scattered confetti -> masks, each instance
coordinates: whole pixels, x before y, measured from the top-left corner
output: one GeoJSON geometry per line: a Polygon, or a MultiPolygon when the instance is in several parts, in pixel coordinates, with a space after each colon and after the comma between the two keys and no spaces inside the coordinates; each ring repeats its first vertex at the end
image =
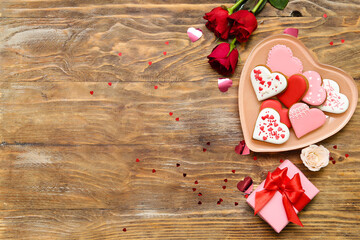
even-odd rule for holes
{"type": "Polygon", "coordinates": [[[341,39],[341,42],[344,43],[346,41],[343,39],[341,39]]]}
{"type": "Polygon", "coordinates": [[[226,186],[222,186],[222,187],[225,191],[226,187],[226,186]]]}
{"type": "Polygon", "coordinates": [[[137,157],[136,162],[140,162],[140,161],[137,157]]]}
{"type": "Polygon", "coordinates": [[[334,145],[333,148],[336,149],[337,149],[337,145],[334,145]]]}
{"type": "Polygon", "coordinates": [[[210,145],[210,142],[207,142],[207,145],[210,145]]]}
{"type": "Polygon", "coordinates": [[[183,173],[183,177],[186,177],[188,175],[185,173],[183,173]]]}
{"type": "Polygon", "coordinates": [[[237,202],[234,203],[236,207],[238,204],[238,202],[237,202]]]}
{"type": "Polygon", "coordinates": [[[150,65],[152,65],[152,62],[150,61],[147,63],[150,65]]]}
{"type": "Polygon", "coordinates": [[[236,170],[232,170],[232,174],[233,172],[235,175],[236,170]]]}
{"type": "Polygon", "coordinates": [[[228,182],[228,180],[226,179],[224,179],[224,182],[228,182]]]}
{"type": "Polygon", "coordinates": [[[345,154],[345,157],[348,158],[349,156],[349,154],[345,154]]]}
{"type": "Polygon", "coordinates": [[[206,152],[208,150],[205,148],[203,148],[203,152],[206,152]]]}
{"type": "Polygon", "coordinates": [[[90,91],[90,94],[93,95],[94,93],[94,91],[90,91]]]}
{"type": "Polygon", "coordinates": [[[197,180],[193,183],[198,184],[198,181],[197,180]]]}
{"type": "Polygon", "coordinates": [[[197,28],[197,29],[193,27],[189,27],[191,28],[188,28],[187,33],[188,36],[192,42],[194,42],[198,40],[202,37],[203,33],[202,30],[197,28]]]}
{"type": "Polygon", "coordinates": [[[298,29],[294,28],[286,28],[283,32],[283,33],[291,35],[297,38],[298,36],[298,29]]]}
{"type": "Polygon", "coordinates": [[[219,198],[219,201],[218,199],[217,203],[219,206],[223,201],[223,199],[219,198]]]}
{"type": "Polygon", "coordinates": [[[152,173],[155,173],[157,171],[154,169],[153,168],[152,173]]]}
{"type": "Polygon", "coordinates": [[[245,141],[243,140],[241,141],[240,141],[238,145],[235,147],[235,151],[237,154],[246,155],[250,154],[250,150],[246,145],[245,141]]]}
{"type": "Polygon", "coordinates": [[[122,53],[120,52],[119,51],[118,56],[122,56],[122,53]]]}
{"type": "Polygon", "coordinates": [[[227,92],[228,90],[232,85],[232,83],[233,83],[231,79],[227,78],[219,78],[218,81],[218,87],[221,92],[227,92]]]}
{"type": "Polygon", "coordinates": [[[112,86],[112,83],[110,82],[107,84],[110,86],[112,86]]]}
{"type": "Polygon", "coordinates": [[[172,116],[174,114],[171,112],[169,112],[169,115],[172,116]]]}
{"type": "Polygon", "coordinates": [[[180,167],[180,164],[178,163],[177,162],[176,167],[180,167]]]}
{"type": "Polygon", "coordinates": [[[201,205],[203,203],[200,201],[198,201],[198,204],[201,205]]]}
{"type": "Polygon", "coordinates": [[[334,160],[333,157],[329,157],[330,162],[331,161],[334,160]]]}
{"type": "Polygon", "coordinates": [[[252,178],[248,176],[246,177],[241,181],[237,184],[237,189],[238,187],[239,191],[244,192],[244,193],[251,188],[252,191],[253,182],[252,178]]]}
{"type": "Polygon", "coordinates": [[[280,159],[280,163],[283,163],[285,161],[282,159],[280,159]]]}
{"type": "Polygon", "coordinates": [[[168,53],[165,51],[164,50],[163,55],[166,55],[168,53]]]}
{"type": "Polygon", "coordinates": [[[257,158],[255,155],[253,158],[256,162],[257,158]]]}
{"type": "Polygon", "coordinates": [[[248,198],[249,195],[244,195],[245,198],[248,198]]]}
{"type": "Polygon", "coordinates": [[[158,86],[155,85],[154,88],[155,90],[158,89],[158,86]]]}
{"type": "Polygon", "coordinates": [[[179,117],[174,120],[179,121],[179,117]]]}
{"type": "Polygon", "coordinates": [[[192,188],[193,192],[197,191],[196,190],[196,188],[192,188]]]}
{"type": "Polygon", "coordinates": [[[167,45],[169,45],[169,42],[167,41],[164,43],[167,45]]]}
{"type": "Polygon", "coordinates": [[[329,44],[332,46],[333,45],[333,41],[332,40],[329,44]]]}
{"type": "Polygon", "coordinates": [[[128,230],[125,228],[123,228],[123,232],[126,232],[128,230]]]}
{"type": "Polygon", "coordinates": [[[323,16],[325,18],[327,18],[328,17],[326,13],[324,13],[323,16]]]}
{"type": "Polygon", "coordinates": [[[334,164],[337,162],[334,160],[331,162],[334,164]]]}
{"type": "Polygon", "coordinates": [[[202,193],[198,193],[198,196],[202,196],[202,193]]]}

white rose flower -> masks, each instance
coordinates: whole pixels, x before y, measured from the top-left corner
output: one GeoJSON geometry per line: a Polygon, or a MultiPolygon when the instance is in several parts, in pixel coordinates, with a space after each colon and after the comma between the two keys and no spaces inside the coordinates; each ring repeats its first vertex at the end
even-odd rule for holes
{"type": "Polygon", "coordinates": [[[328,149],[321,145],[320,146],[314,145],[310,145],[309,147],[302,149],[300,156],[304,164],[309,170],[314,171],[318,171],[323,167],[327,166],[329,162],[330,153],[328,149]]]}

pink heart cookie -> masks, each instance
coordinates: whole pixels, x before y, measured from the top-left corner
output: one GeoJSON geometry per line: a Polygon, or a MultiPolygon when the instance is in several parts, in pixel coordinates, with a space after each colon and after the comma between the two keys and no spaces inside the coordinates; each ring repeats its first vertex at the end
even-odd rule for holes
{"type": "Polygon", "coordinates": [[[284,45],[275,45],[270,51],[268,55],[267,64],[268,67],[273,71],[277,71],[281,72],[287,76],[291,76],[295,74],[301,74],[303,70],[303,66],[301,61],[297,58],[293,56],[291,49],[284,45]]]}
{"type": "Polygon", "coordinates": [[[308,91],[305,95],[302,100],[310,105],[317,106],[321,105],[326,99],[326,93],[325,89],[321,86],[322,84],[322,80],[320,74],[314,71],[308,71],[303,73],[303,75],[307,78],[309,85],[308,91]]]}
{"type": "Polygon", "coordinates": [[[293,105],[292,105],[290,109],[289,110],[289,118],[293,128],[297,137],[300,138],[310,132],[320,127],[325,123],[326,119],[326,117],[324,113],[320,110],[316,108],[314,108],[310,109],[309,106],[304,103],[297,103],[293,105]]]}
{"type": "Polygon", "coordinates": [[[278,112],[272,108],[265,108],[261,110],[258,116],[253,134],[254,139],[275,144],[281,144],[285,142],[289,139],[290,133],[288,127],[284,124],[280,122],[280,116],[278,112]]]}

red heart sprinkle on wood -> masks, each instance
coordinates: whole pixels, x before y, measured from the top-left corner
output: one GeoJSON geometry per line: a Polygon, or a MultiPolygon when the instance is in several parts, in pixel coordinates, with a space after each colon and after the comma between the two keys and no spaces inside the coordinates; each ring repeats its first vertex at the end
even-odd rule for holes
{"type": "Polygon", "coordinates": [[[207,145],[210,145],[210,142],[207,142],[207,145]]]}
{"type": "Polygon", "coordinates": [[[192,188],[193,192],[197,191],[196,190],[196,188],[192,188]]]}
{"type": "Polygon", "coordinates": [[[155,173],[157,171],[154,169],[153,168],[152,173],[155,173]]]}
{"type": "Polygon", "coordinates": [[[128,230],[125,228],[123,228],[123,232],[126,232],[128,230]]]}
{"type": "Polygon", "coordinates": [[[152,62],[150,61],[147,63],[150,65],[152,65],[152,62]]]}
{"type": "Polygon", "coordinates": [[[224,182],[227,182],[229,180],[225,179],[224,178],[224,182]]]}
{"type": "Polygon", "coordinates": [[[257,160],[257,157],[255,156],[252,158],[255,160],[257,160]]]}
{"type": "Polygon", "coordinates": [[[110,86],[113,84],[110,82],[107,84],[110,86]]]}
{"type": "Polygon", "coordinates": [[[283,163],[285,161],[282,159],[280,159],[280,163],[283,163]]]}
{"type": "Polygon", "coordinates": [[[169,42],[167,41],[164,43],[167,45],[169,45],[169,42]]]}
{"type": "Polygon", "coordinates": [[[183,173],[183,177],[186,177],[188,175],[185,173],[183,173]]]}
{"type": "Polygon", "coordinates": [[[344,43],[346,41],[343,39],[341,39],[341,42],[344,43]]]}
{"type": "Polygon", "coordinates": [[[236,171],[237,170],[232,170],[232,173],[235,173],[236,171]]]}
{"type": "Polygon", "coordinates": [[[203,148],[203,152],[206,152],[208,150],[205,148],[203,148]]]}
{"type": "Polygon", "coordinates": [[[136,162],[140,162],[140,161],[137,157],[136,162]]]}
{"type": "Polygon", "coordinates": [[[119,51],[118,56],[122,56],[122,53],[120,52],[119,51]]]}
{"type": "Polygon", "coordinates": [[[323,16],[325,18],[327,18],[328,17],[326,13],[324,13],[323,16]]]}
{"type": "Polygon", "coordinates": [[[193,183],[198,184],[198,181],[197,180],[193,183]]]}
{"type": "Polygon", "coordinates": [[[90,94],[93,95],[94,91],[90,91],[90,94]]]}
{"type": "Polygon", "coordinates": [[[172,116],[173,114],[173,112],[169,112],[169,115],[172,116]]]}
{"type": "Polygon", "coordinates": [[[158,86],[155,85],[154,88],[155,90],[158,89],[158,86]]]}
{"type": "Polygon", "coordinates": [[[235,206],[239,205],[238,204],[238,202],[235,202],[235,206]]]}
{"type": "Polygon", "coordinates": [[[163,55],[166,55],[168,53],[165,51],[164,50],[163,55]]]}
{"type": "Polygon", "coordinates": [[[337,149],[337,145],[334,145],[333,148],[336,149],[337,149]]]}
{"type": "Polygon", "coordinates": [[[198,204],[201,205],[203,203],[200,201],[198,201],[198,204]]]}
{"type": "Polygon", "coordinates": [[[174,120],[179,121],[179,117],[174,120]]]}
{"type": "Polygon", "coordinates": [[[331,162],[334,164],[337,162],[334,160],[331,162]]]}
{"type": "Polygon", "coordinates": [[[226,187],[226,186],[222,186],[222,187],[225,191],[226,187]]]}
{"type": "Polygon", "coordinates": [[[198,196],[202,196],[202,193],[198,193],[198,196]]]}
{"type": "Polygon", "coordinates": [[[349,154],[345,154],[345,157],[348,158],[349,156],[349,154]]]}
{"type": "Polygon", "coordinates": [[[178,163],[177,162],[176,167],[179,167],[181,165],[178,163]]]}
{"type": "Polygon", "coordinates": [[[333,41],[332,40],[329,44],[332,46],[333,45],[333,41]]]}

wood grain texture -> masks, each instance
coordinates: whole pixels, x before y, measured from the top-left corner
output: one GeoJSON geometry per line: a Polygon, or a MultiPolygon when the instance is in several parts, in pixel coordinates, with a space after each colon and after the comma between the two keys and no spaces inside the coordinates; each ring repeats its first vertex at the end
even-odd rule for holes
{"type": "Polygon", "coordinates": [[[359,107],[350,121],[340,132],[320,143],[329,149],[336,162],[318,172],[311,172],[302,165],[298,150],[276,154],[261,154],[253,153],[248,156],[237,155],[233,149],[243,137],[238,114],[237,95],[238,81],[243,65],[254,46],[267,36],[281,33],[284,28],[295,27],[300,29],[299,37],[320,62],[341,68],[353,76],[359,88],[360,73],[359,0],[343,1],[317,0],[313,1],[291,0],[285,11],[277,11],[268,4],[258,18],[262,22],[248,43],[238,46],[242,60],[233,76],[234,83],[227,93],[221,93],[217,87],[218,74],[209,67],[206,58],[216,44],[212,33],[204,28],[203,13],[221,4],[231,5],[231,1],[185,0],[104,0],[100,1],[56,0],[12,0],[0,2],[0,151],[0,239],[320,239],[360,239],[360,161],[359,140],[360,118],[359,107]],[[255,215],[235,185],[246,176],[251,176],[257,186],[265,177],[268,170],[272,172],[286,157],[294,162],[322,192],[299,214],[305,228],[290,224],[279,235],[266,223],[255,215]],[[205,34],[198,42],[190,43],[185,31],[191,26],[202,28],[205,34]],[[290,17],[293,11],[299,11],[303,17],[290,17]],[[220,205],[216,204],[220,197],[225,201],[220,205]]]}

